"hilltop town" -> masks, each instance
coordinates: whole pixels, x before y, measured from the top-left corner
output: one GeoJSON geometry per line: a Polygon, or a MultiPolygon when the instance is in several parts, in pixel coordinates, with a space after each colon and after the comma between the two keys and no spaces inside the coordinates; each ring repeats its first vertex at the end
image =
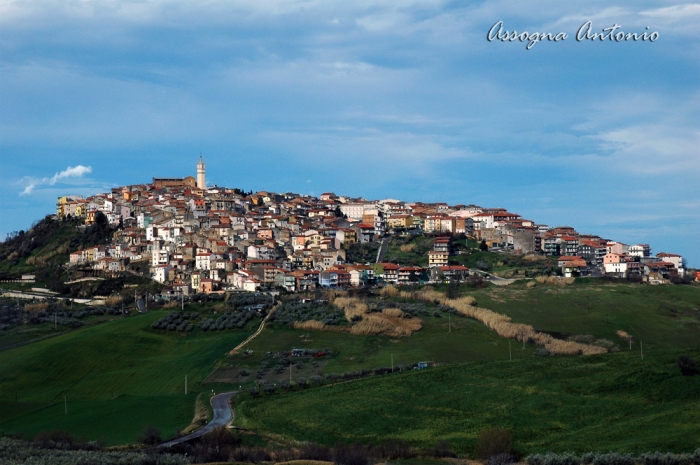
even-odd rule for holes
{"type": "Polygon", "coordinates": [[[337,195],[328,191],[316,197],[291,193],[251,192],[206,185],[204,161],[200,157],[196,178],[153,178],[152,183],[124,186],[91,197],[63,196],[57,202],[58,219],[81,218],[88,225],[103,221],[116,228],[111,243],[71,252],[69,264],[75,266],[84,274],[117,273],[133,269],[138,263],[140,272],[165,286],[164,294],[185,295],[238,289],[248,291],[277,288],[293,291],[371,285],[379,281],[394,283],[465,281],[471,276],[490,276],[484,271],[463,266],[455,257],[466,252],[455,245],[459,239],[476,241],[480,249],[531,257],[549,257],[556,266],[555,273],[564,277],[607,276],[659,284],[685,275],[683,258],[677,254],[661,252],[653,255],[648,244],[628,244],[591,234],[582,234],[568,226],[549,227],[502,208],[487,208],[475,205],[411,202],[389,199],[374,201],[337,195]],[[392,237],[432,237],[431,250],[427,250],[427,266],[419,266],[396,259],[386,260],[387,244],[392,237]],[[349,252],[355,245],[379,243],[371,260],[353,260],[349,252]]]}

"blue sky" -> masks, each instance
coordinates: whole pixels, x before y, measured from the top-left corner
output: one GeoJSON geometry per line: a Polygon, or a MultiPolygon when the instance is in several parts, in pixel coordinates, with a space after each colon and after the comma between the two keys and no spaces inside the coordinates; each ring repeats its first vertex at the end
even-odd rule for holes
{"type": "Polygon", "coordinates": [[[57,195],[92,194],[119,185],[147,182],[154,176],[193,176],[200,152],[206,161],[208,182],[245,189],[318,194],[327,191],[356,196],[475,204],[507,208],[542,224],[575,226],[579,231],[629,243],[649,242],[653,252],[681,252],[693,267],[700,265],[700,4],[659,1],[528,1],[449,2],[441,1],[181,1],[0,1],[0,235],[27,227],[54,209],[57,195]],[[576,30],[590,20],[594,33],[618,23],[624,32],[659,31],[656,42],[575,41],[576,30]],[[487,42],[487,31],[498,20],[507,31],[568,33],[566,41],[536,43],[529,51],[522,42],[487,42]]]}

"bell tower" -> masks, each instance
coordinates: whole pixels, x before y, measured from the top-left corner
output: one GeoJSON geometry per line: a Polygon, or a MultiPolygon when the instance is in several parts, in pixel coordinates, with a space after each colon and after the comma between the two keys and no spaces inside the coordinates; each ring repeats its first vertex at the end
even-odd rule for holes
{"type": "Polygon", "coordinates": [[[205,164],[203,161],[202,157],[200,155],[200,159],[197,165],[197,187],[201,189],[205,189],[206,187],[205,176],[205,164]]]}

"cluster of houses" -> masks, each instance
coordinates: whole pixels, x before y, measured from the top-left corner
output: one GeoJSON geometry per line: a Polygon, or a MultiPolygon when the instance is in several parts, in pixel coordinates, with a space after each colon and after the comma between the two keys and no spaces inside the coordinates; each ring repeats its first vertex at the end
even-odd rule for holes
{"type": "Polygon", "coordinates": [[[373,284],[379,279],[389,283],[404,284],[421,281],[465,280],[469,275],[469,268],[450,262],[452,237],[462,234],[483,242],[492,249],[522,254],[543,254],[559,257],[559,266],[566,277],[602,274],[623,277],[638,275],[652,282],[662,282],[684,272],[682,256],[662,253],[652,257],[649,246],[642,244],[629,246],[591,235],[583,235],[568,227],[549,228],[503,209],[441,203],[405,202],[393,199],[374,201],[325,193],[318,197],[287,193],[281,194],[263,191],[255,193],[204,185],[204,162],[200,159],[197,178],[154,178],[151,183],[120,187],[92,197],[65,196],[58,199],[57,214],[58,218],[79,217],[89,225],[101,217],[117,228],[111,244],[78,251],[70,254],[70,264],[94,272],[114,273],[132,270],[136,264],[148,263],[149,275],[174,294],[207,293],[233,288],[249,291],[277,287],[293,291],[311,290],[319,287],[340,288],[373,284]],[[352,263],[347,260],[347,250],[352,244],[379,241],[391,234],[435,235],[434,247],[428,254],[428,268],[388,263],[378,256],[377,263],[352,263]]]}

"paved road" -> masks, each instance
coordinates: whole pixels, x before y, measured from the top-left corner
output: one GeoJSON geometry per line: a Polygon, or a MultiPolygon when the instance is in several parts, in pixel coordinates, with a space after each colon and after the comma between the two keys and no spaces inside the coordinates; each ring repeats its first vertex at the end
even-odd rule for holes
{"type": "Polygon", "coordinates": [[[493,275],[483,271],[477,270],[472,270],[479,274],[487,280],[495,285],[500,286],[505,286],[510,284],[516,281],[515,279],[511,279],[503,278],[493,275]]]}
{"type": "Polygon", "coordinates": [[[188,435],[160,444],[157,447],[161,448],[170,447],[202,436],[220,426],[225,426],[231,422],[233,418],[233,414],[228,402],[231,397],[239,391],[234,391],[216,395],[212,398],[211,402],[213,409],[213,416],[212,421],[199,430],[188,435]]]}
{"type": "Polygon", "coordinates": [[[384,238],[383,238],[379,248],[376,260],[376,263],[380,263],[383,262],[388,248],[389,240],[390,242],[390,237],[386,237],[384,238]]]}

